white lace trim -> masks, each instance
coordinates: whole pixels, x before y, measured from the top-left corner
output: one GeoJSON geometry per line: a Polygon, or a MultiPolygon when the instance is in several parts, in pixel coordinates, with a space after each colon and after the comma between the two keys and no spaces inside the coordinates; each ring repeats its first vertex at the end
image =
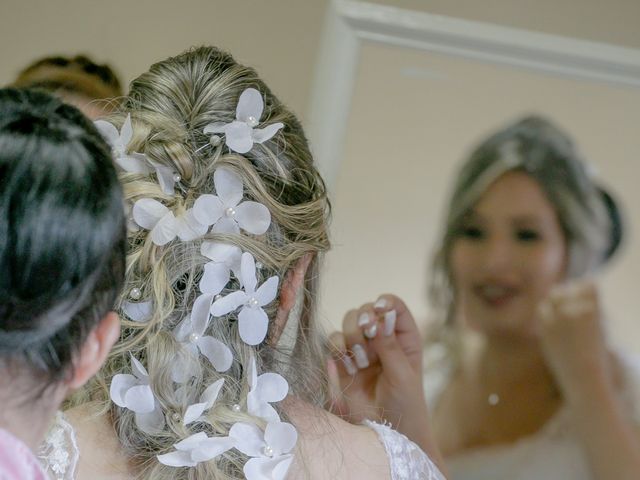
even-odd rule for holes
{"type": "Polygon", "coordinates": [[[388,456],[392,480],[445,480],[445,478],[436,466],[422,450],[405,436],[386,425],[366,420],[363,423],[374,430],[377,434],[386,451],[388,456]]]}
{"type": "Polygon", "coordinates": [[[43,468],[50,477],[55,480],[74,480],[79,456],[79,451],[75,433],[73,429],[62,412],[58,412],[49,430],[45,439],[38,450],[38,458],[43,468]]]}

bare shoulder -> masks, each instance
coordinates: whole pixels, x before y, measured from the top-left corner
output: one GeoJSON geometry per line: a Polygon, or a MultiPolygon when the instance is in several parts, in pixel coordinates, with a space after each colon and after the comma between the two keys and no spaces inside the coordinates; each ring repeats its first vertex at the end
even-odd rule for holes
{"type": "Polygon", "coordinates": [[[288,410],[291,420],[295,423],[299,433],[299,440],[296,459],[288,478],[309,478],[315,480],[390,480],[389,458],[376,432],[369,427],[351,424],[323,410],[306,405],[298,405],[288,410]]]}
{"type": "Polygon", "coordinates": [[[65,411],[65,415],[76,432],[78,447],[80,452],[77,476],[77,480],[128,480],[134,477],[129,471],[126,458],[120,448],[117,437],[110,420],[108,414],[101,414],[99,410],[91,404],[86,404],[65,411]]]}

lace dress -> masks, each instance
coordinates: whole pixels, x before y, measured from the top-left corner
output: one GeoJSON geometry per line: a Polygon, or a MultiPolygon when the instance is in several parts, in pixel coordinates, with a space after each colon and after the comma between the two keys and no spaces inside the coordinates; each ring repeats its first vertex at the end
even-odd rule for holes
{"type": "MultiPolygon", "coordinates": [[[[555,415],[536,433],[525,437],[509,445],[500,446],[482,447],[445,458],[450,480],[589,480],[593,479],[588,464],[588,459],[571,424],[570,413],[566,407],[561,407],[555,415]]],[[[627,355],[618,355],[624,372],[624,385],[620,394],[623,402],[631,414],[629,421],[640,426],[640,358],[627,355]]],[[[425,387],[429,404],[433,412],[440,395],[450,379],[452,372],[450,365],[444,364],[440,369],[427,371],[425,387]]]]}
{"type": "MultiPolygon", "coordinates": [[[[435,465],[421,449],[403,435],[384,425],[365,420],[365,424],[376,432],[388,455],[391,474],[391,480],[445,480],[435,465]]],[[[74,430],[60,411],[39,451],[38,455],[43,467],[52,480],[74,480],[79,453],[74,430]]]]}

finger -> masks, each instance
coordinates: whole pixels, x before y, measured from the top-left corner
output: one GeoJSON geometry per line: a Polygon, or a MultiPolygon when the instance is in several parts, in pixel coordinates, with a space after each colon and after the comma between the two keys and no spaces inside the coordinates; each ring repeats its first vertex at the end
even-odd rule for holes
{"type": "Polygon", "coordinates": [[[406,353],[399,342],[395,330],[389,335],[379,334],[369,343],[374,350],[385,376],[390,383],[398,386],[402,385],[406,382],[415,380],[415,372],[406,353]]]}
{"type": "Polygon", "coordinates": [[[349,311],[345,317],[343,323],[343,331],[346,347],[352,353],[356,366],[360,369],[368,368],[372,364],[377,362],[377,357],[373,353],[369,347],[369,338],[375,336],[378,328],[376,316],[371,303],[364,305],[358,309],[349,311]]]}
{"type": "Polygon", "coordinates": [[[385,322],[385,332],[387,332],[392,328],[398,335],[407,334],[419,334],[417,326],[410,311],[404,302],[397,296],[390,294],[384,294],[379,296],[377,300],[374,304],[374,309],[376,313],[384,315],[389,314],[384,318],[385,322]],[[392,315],[390,312],[396,312],[392,315]]]}

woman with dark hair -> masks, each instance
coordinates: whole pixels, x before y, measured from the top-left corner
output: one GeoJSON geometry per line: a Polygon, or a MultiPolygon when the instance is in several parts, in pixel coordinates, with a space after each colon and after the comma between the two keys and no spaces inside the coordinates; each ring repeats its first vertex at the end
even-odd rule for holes
{"type": "MultiPolygon", "coordinates": [[[[597,184],[571,139],[552,123],[541,117],[526,117],[493,134],[474,149],[456,178],[435,260],[432,285],[433,303],[442,315],[428,342],[425,386],[433,416],[431,425],[453,480],[533,480],[540,479],[585,480],[634,479],[640,470],[640,360],[610,348],[602,327],[604,316],[593,276],[612,258],[623,240],[622,220],[614,199],[597,184]]],[[[359,343],[371,357],[355,377],[342,368],[342,379],[348,396],[362,398],[381,378],[375,347],[367,337],[372,322],[357,322],[364,313],[374,320],[379,312],[370,304],[348,314],[344,326],[346,344],[351,351],[359,343]]],[[[422,350],[418,336],[403,336],[405,350],[422,350]]],[[[411,389],[394,376],[397,398],[410,397],[411,389]]],[[[402,421],[411,424],[418,414],[406,410],[402,421]]]]}
{"type": "Polygon", "coordinates": [[[93,125],[76,109],[45,93],[8,88],[0,90],[0,272],[0,465],[0,479],[45,479],[31,450],[40,444],[59,406],[68,393],[84,384],[100,367],[118,336],[119,321],[112,309],[124,277],[125,229],[121,187],[118,182],[109,148],[93,125]]]}

